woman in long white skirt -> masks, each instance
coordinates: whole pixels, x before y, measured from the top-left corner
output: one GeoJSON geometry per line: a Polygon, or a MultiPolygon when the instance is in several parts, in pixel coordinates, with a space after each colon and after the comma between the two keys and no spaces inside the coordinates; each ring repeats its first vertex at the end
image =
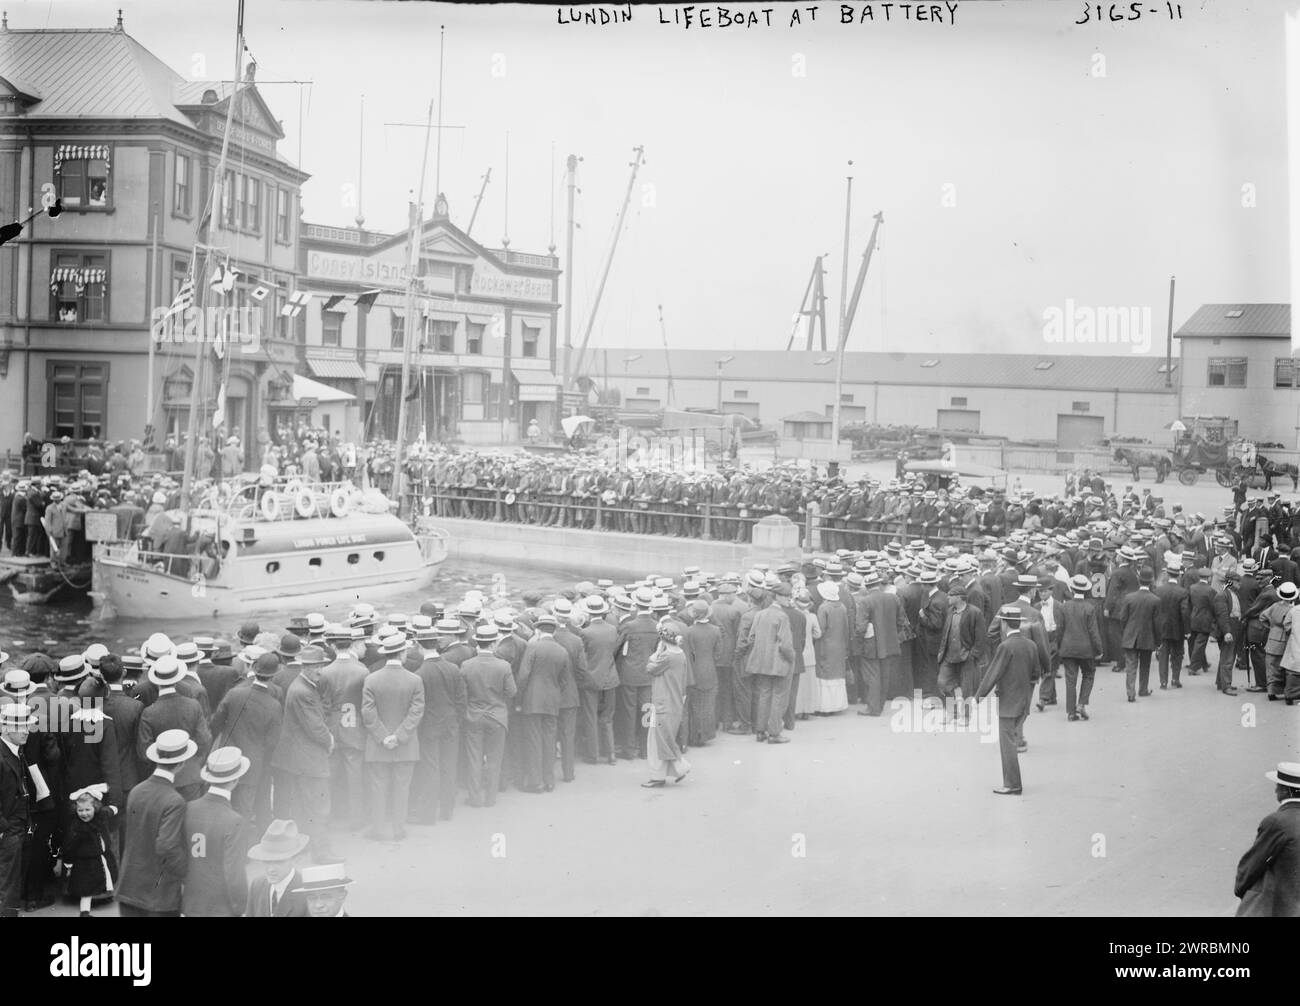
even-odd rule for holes
{"type": "Polygon", "coordinates": [[[803,653],[804,672],[800,675],[796,696],[795,712],[797,717],[804,718],[820,711],[819,698],[820,692],[819,681],[816,671],[816,657],[815,640],[820,638],[820,625],[816,617],[812,612],[811,597],[806,590],[801,590],[796,600],[797,607],[807,616],[803,653]]]}

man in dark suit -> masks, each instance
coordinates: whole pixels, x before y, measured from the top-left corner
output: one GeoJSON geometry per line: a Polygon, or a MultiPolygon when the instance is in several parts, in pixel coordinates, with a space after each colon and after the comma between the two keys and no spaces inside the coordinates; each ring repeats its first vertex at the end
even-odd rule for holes
{"type": "Polygon", "coordinates": [[[242,680],[241,670],[233,666],[231,649],[229,643],[219,642],[208,636],[196,636],[193,642],[200,651],[202,658],[194,671],[206,694],[210,709],[215,711],[227,692],[242,680]]]}
{"type": "Polygon", "coordinates": [[[1271,577],[1271,572],[1265,570],[1262,583],[1256,561],[1250,558],[1241,559],[1238,597],[1242,612],[1242,636],[1237,640],[1236,667],[1246,673],[1247,691],[1264,691],[1259,682],[1266,681],[1266,662],[1263,647],[1264,638],[1258,634],[1259,620],[1255,618],[1256,631],[1252,633],[1252,612],[1257,613],[1256,600],[1271,577]]]}
{"type": "Polygon", "coordinates": [[[553,638],[557,619],[550,612],[544,612],[535,619],[536,633],[526,646],[520,672],[517,705],[524,718],[525,740],[525,776],[521,791],[536,793],[554,790],[555,734],[562,693],[564,676],[568,673],[569,657],[567,651],[553,638]]]}
{"type": "Polygon", "coordinates": [[[1017,606],[1006,605],[999,611],[999,619],[1003,624],[1004,636],[989,665],[977,693],[977,699],[983,699],[996,689],[998,703],[999,739],[1004,784],[993,791],[1000,795],[1020,795],[1023,790],[1017,753],[1025,749],[1021,733],[1023,723],[1028,714],[1034,681],[1037,677],[1040,663],[1039,648],[1021,633],[1021,611],[1017,606]]]}
{"type": "Polygon", "coordinates": [[[508,661],[494,654],[497,632],[495,626],[483,625],[476,630],[475,637],[478,653],[460,666],[465,679],[467,704],[465,723],[468,795],[468,805],[472,807],[493,806],[495,803],[505,747],[508,713],[516,693],[515,678],[508,661]]]}
{"type": "MultiPolygon", "coordinates": [[[[647,729],[643,722],[643,708],[650,701],[651,679],[646,669],[649,657],[658,647],[658,629],[650,610],[652,598],[649,588],[638,588],[635,597],[637,614],[620,626],[616,652],[616,664],[619,675],[619,703],[615,711],[614,729],[617,757],[628,760],[646,757],[647,729]]],[[[735,716],[745,733],[749,730],[751,697],[747,681],[742,694],[735,689],[739,678],[733,675],[733,697],[736,705],[735,716]]],[[[520,682],[520,696],[524,690],[520,682]]]]}
{"type": "Polygon", "coordinates": [[[212,717],[211,732],[217,747],[236,746],[250,761],[250,768],[245,778],[232,795],[232,807],[256,829],[271,822],[271,758],[278,743],[283,714],[281,702],[270,692],[270,682],[280,666],[274,654],[264,653],[253,662],[253,679],[236,685],[223,698],[212,717]]]}
{"type": "Polygon", "coordinates": [[[304,863],[309,838],[299,833],[295,821],[274,820],[267,828],[260,842],[249,849],[247,858],[263,865],[263,873],[252,880],[249,886],[245,917],[307,917],[307,909],[304,894],[294,891],[299,880],[299,869],[304,863]]]}
{"type": "Polygon", "coordinates": [[[1232,673],[1235,648],[1240,640],[1243,609],[1237,593],[1237,587],[1240,575],[1237,569],[1231,568],[1224,573],[1225,580],[1224,589],[1214,596],[1212,607],[1214,618],[1214,637],[1219,649],[1218,672],[1216,682],[1217,689],[1231,697],[1239,693],[1232,683],[1232,673]]]}
{"type": "Polygon", "coordinates": [[[149,680],[157,689],[157,699],[142,711],[137,732],[137,750],[142,760],[147,758],[147,751],[154,740],[167,730],[183,730],[197,746],[199,757],[189,759],[177,767],[175,790],[186,800],[198,799],[201,789],[199,769],[211,742],[209,727],[198,700],[179,694],[177,686],[186,676],[186,667],[175,656],[166,655],[156,660],[149,672],[149,680]]]}
{"type": "Polygon", "coordinates": [[[250,839],[248,824],[232,807],[232,793],[240,779],[248,772],[250,762],[236,747],[213,749],[199,775],[209,788],[203,797],[186,804],[184,826],[185,845],[189,858],[182,894],[182,914],[187,917],[242,917],[247,906],[246,858],[250,839]]]}
{"type": "Polygon", "coordinates": [[[418,728],[424,713],[425,701],[423,682],[401,664],[407,641],[399,630],[379,636],[378,648],[387,661],[367,677],[363,686],[362,717],[367,733],[365,771],[368,778],[372,824],[365,834],[371,839],[405,839],[411,780],[419,755],[418,728]]]}
{"type": "Polygon", "coordinates": [[[553,609],[557,622],[554,640],[564,648],[570,660],[561,681],[561,700],[557,723],[557,737],[560,745],[562,777],[563,781],[570,782],[574,780],[574,760],[577,723],[580,701],[578,682],[586,679],[588,672],[585,647],[582,640],[571,628],[570,620],[573,616],[573,605],[565,598],[559,598],[554,602],[553,609]]]}
{"type": "Polygon", "coordinates": [[[1243,856],[1238,866],[1234,888],[1235,896],[1245,899],[1236,914],[1267,917],[1300,917],[1300,763],[1283,762],[1265,776],[1274,783],[1278,807],[1261,821],[1254,844],[1243,856]]]}
{"type": "MultiPolygon", "coordinates": [[[[138,700],[125,694],[122,682],[122,665],[120,657],[109,653],[101,659],[99,671],[106,693],[102,700],[106,722],[115,734],[118,776],[123,809],[130,792],[141,779],[140,763],[137,752],[138,725],[143,708],[138,700]]],[[[119,853],[124,840],[125,828],[125,814],[119,814],[117,820],[119,853]]]]}
{"type": "Polygon", "coordinates": [[[353,831],[365,827],[365,793],[363,769],[366,734],[361,719],[362,691],[369,670],[362,661],[365,653],[364,629],[331,624],[326,630],[325,639],[335,650],[335,658],[320,674],[325,693],[331,697],[327,707],[327,718],[335,739],[331,760],[333,788],[331,804],[336,815],[345,813],[353,831]]]}
{"type": "Polygon", "coordinates": [[[184,729],[165,729],[144,748],[143,756],[155,766],[154,772],[135,787],[127,801],[127,825],[117,891],[120,914],[125,917],[179,917],[182,903],[182,886],[188,863],[184,831],[186,801],[175,786],[179,770],[198,753],[198,745],[184,729]]]}
{"type": "Polygon", "coordinates": [[[1255,678],[1246,690],[1255,692],[1267,691],[1267,676],[1269,655],[1267,649],[1270,627],[1264,613],[1278,601],[1277,583],[1271,573],[1265,571],[1262,575],[1266,580],[1243,616],[1243,629],[1246,644],[1250,649],[1250,664],[1255,678]]]}
{"type": "Polygon", "coordinates": [[[1065,671],[1067,717],[1069,721],[1089,720],[1087,711],[1095,674],[1095,662],[1104,655],[1104,642],[1100,629],[1096,605],[1091,597],[1092,584],[1087,574],[1077,574],[1070,579],[1072,597],[1061,604],[1057,621],[1057,652],[1065,671]]]}
{"type": "Polygon", "coordinates": [[[452,819],[455,802],[462,724],[468,711],[465,679],[460,666],[441,658],[436,647],[436,630],[430,628],[416,631],[415,644],[405,657],[405,666],[419,677],[424,686],[425,708],[418,728],[420,756],[413,778],[410,819],[414,823],[433,825],[439,820],[452,819]]]}
{"type": "Polygon", "coordinates": [[[1169,685],[1172,670],[1172,687],[1181,688],[1180,676],[1184,653],[1184,640],[1189,628],[1190,617],[1189,594],[1178,582],[1182,570],[1181,561],[1167,564],[1160,577],[1160,582],[1155,591],[1159,606],[1159,634],[1158,665],[1160,688],[1165,690],[1169,685]]]}
{"type": "Polygon", "coordinates": [[[968,708],[979,686],[978,669],[985,644],[986,629],[982,613],[967,603],[966,588],[958,584],[950,584],[948,593],[949,609],[939,642],[937,660],[939,667],[938,687],[946,705],[950,702],[955,702],[957,690],[961,692],[961,705],[956,709],[955,718],[960,722],[967,718],[968,708]]]}
{"type": "Polygon", "coordinates": [[[293,818],[311,841],[313,856],[317,862],[328,862],[335,859],[331,850],[328,828],[330,805],[330,758],[335,741],[326,719],[326,712],[320,692],[320,672],[328,661],[321,647],[310,645],[302,648],[299,655],[300,673],[289,684],[285,696],[280,734],[271,761],[276,790],[284,787],[293,818]]]}
{"type": "Polygon", "coordinates": [[[1214,602],[1216,594],[1209,584],[1210,570],[1203,566],[1195,570],[1196,580],[1188,589],[1189,676],[1195,676],[1208,669],[1206,646],[1211,633],[1215,630],[1214,602]]]}
{"type": "Polygon", "coordinates": [[[1117,609],[1122,628],[1122,640],[1126,661],[1126,686],[1128,701],[1135,702],[1138,696],[1150,696],[1149,679],[1151,656],[1159,645],[1160,631],[1159,621],[1160,601],[1152,591],[1153,573],[1149,567],[1143,566],[1138,571],[1139,589],[1125,595],[1117,609]]]}
{"type": "Polygon", "coordinates": [[[33,653],[23,663],[32,670],[14,669],[6,672],[0,694],[0,704],[24,703],[35,720],[21,752],[27,764],[39,771],[49,792],[39,799],[29,784],[30,834],[24,848],[22,871],[23,906],[26,912],[32,912],[55,903],[51,840],[59,831],[59,819],[66,792],[62,782],[62,763],[57,734],[51,730],[51,696],[45,682],[48,671],[42,663],[32,658],[45,656],[33,653]]]}
{"type": "Polygon", "coordinates": [[[33,798],[26,759],[23,754],[31,729],[36,726],[36,718],[23,702],[12,702],[0,707],[0,917],[18,918],[22,894],[24,848],[31,826],[30,804],[33,798]]]}

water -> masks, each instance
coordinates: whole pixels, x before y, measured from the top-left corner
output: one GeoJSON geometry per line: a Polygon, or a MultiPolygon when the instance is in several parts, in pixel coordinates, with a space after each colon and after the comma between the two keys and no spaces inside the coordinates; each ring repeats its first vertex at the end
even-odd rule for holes
{"type": "MultiPolygon", "coordinates": [[[[119,653],[136,650],[153,631],[163,631],[176,640],[199,634],[225,638],[238,648],[235,638],[239,625],[212,619],[173,620],[155,624],[146,619],[115,618],[107,621],[98,616],[89,598],[50,606],[15,605],[11,592],[0,587],[0,648],[16,659],[40,645],[54,656],[81,651],[96,641],[119,653]]],[[[414,592],[389,598],[376,608],[382,613],[401,612],[414,615],[425,600],[438,600],[450,606],[458,603],[468,591],[478,590],[490,601],[504,597],[516,608],[522,607],[521,594],[532,589],[549,598],[577,583],[575,576],[542,570],[504,567],[496,563],[449,559],[440,566],[433,586],[426,592],[414,592]]],[[[291,616],[307,614],[306,610],[289,606],[261,611],[247,617],[258,622],[262,629],[283,633],[291,616]]],[[[337,612],[324,612],[330,620],[347,615],[343,604],[337,612]]]]}

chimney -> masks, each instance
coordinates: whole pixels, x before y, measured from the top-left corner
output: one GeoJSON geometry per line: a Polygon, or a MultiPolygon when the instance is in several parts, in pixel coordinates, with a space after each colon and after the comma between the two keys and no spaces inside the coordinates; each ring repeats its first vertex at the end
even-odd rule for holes
{"type": "Polygon", "coordinates": [[[124,32],[122,13],[120,8],[117,13],[117,18],[115,28],[116,32],[124,32]]]}

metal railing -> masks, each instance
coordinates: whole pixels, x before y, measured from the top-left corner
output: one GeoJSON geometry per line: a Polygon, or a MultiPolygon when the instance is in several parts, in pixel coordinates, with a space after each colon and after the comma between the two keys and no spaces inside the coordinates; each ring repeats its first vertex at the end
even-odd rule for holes
{"type": "Polygon", "coordinates": [[[192,553],[178,554],[159,552],[142,548],[135,542],[101,543],[96,545],[96,558],[125,565],[150,569],[190,583],[198,576],[203,557],[192,553]]]}
{"type": "Polygon", "coordinates": [[[776,512],[787,517],[800,528],[801,541],[808,540],[807,512],[797,510],[786,512],[709,503],[675,504],[660,500],[634,501],[637,505],[606,504],[599,494],[573,496],[548,493],[518,494],[513,503],[506,503],[507,490],[455,487],[440,489],[417,482],[404,498],[402,511],[416,519],[444,517],[547,527],[582,529],[742,543],[752,540],[752,528],[761,519],[776,512]]]}

